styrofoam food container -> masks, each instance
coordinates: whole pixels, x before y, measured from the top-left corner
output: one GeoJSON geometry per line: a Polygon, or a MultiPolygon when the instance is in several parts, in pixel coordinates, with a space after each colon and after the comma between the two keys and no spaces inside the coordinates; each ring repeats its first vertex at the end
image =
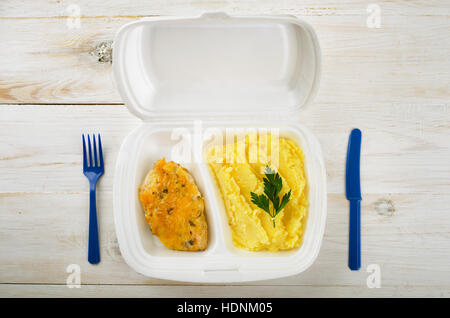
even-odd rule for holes
{"type": "Polygon", "coordinates": [[[326,177],[323,159],[319,143],[307,128],[290,119],[312,100],[317,90],[321,66],[320,49],[315,33],[309,25],[294,17],[286,16],[232,17],[222,13],[210,13],[194,18],[148,18],[125,25],[117,32],[113,52],[113,67],[115,80],[121,95],[130,111],[143,120],[142,124],[129,134],[122,144],[117,161],[114,183],[114,219],[120,250],[126,262],[137,272],[150,277],[190,282],[240,282],[284,277],[302,272],[312,264],[318,255],[324,231],[326,216],[326,177]],[[143,210],[138,199],[138,187],[155,162],[163,157],[174,161],[174,148],[179,141],[173,133],[178,130],[196,137],[213,128],[222,132],[234,128],[237,135],[251,129],[279,129],[279,133],[296,141],[304,151],[308,186],[309,208],[302,246],[296,249],[278,252],[250,252],[237,249],[233,245],[224,205],[214,179],[206,163],[202,160],[207,140],[202,138],[190,143],[192,160],[181,164],[192,174],[205,200],[209,243],[207,249],[201,252],[187,252],[168,250],[151,232],[145,220],[143,210]]]}

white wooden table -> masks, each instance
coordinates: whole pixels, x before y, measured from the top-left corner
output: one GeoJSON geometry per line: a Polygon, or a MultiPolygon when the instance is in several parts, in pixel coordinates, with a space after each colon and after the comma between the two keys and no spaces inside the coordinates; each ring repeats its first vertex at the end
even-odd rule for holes
{"type": "Polygon", "coordinates": [[[448,2],[443,0],[381,1],[374,2],[357,0],[321,1],[268,0],[226,1],[178,0],[130,1],[48,0],[22,1],[4,0],[0,2],[0,186],[0,296],[47,296],[82,297],[95,296],[180,297],[231,296],[290,297],[331,296],[344,297],[419,296],[450,297],[450,113],[449,94],[450,72],[450,12],[448,2]],[[139,122],[124,106],[114,86],[108,56],[96,56],[95,51],[102,42],[109,44],[119,26],[143,16],[197,15],[204,11],[224,11],[232,14],[292,14],[307,20],[317,29],[323,52],[323,73],[319,93],[313,105],[301,113],[298,120],[308,126],[320,140],[325,156],[328,179],[328,215],[325,236],[318,260],[305,272],[293,277],[246,284],[214,285],[184,284],[142,277],[127,266],[120,254],[113,223],[112,190],[115,160],[122,140],[139,122]],[[362,164],[363,194],[362,211],[362,270],[352,273],[347,267],[348,205],[344,195],[344,168],[348,135],[353,126],[363,130],[362,164]],[[99,130],[104,137],[106,172],[99,185],[98,200],[102,261],[98,267],[87,263],[88,183],[82,173],[80,134],[99,130]],[[79,264],[81,268],[81,288],[68,288],[66,267],[71,264],[79,264]],[[370,264],[378,264],[381,272],[381,288],[368,288],[366,281],[370,274],[366,270],[370,264]],[[377,27],[377,8],[381,24],[377,27]]]}

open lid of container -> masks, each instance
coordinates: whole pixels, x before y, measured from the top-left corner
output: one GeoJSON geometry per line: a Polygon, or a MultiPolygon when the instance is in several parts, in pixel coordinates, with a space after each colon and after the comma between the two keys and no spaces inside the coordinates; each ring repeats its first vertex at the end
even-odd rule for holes
{"type": "Polygon", "coordinates": [[[132,113],[144,120],[163,117],[186,118],[194,118],[217,115],[249,118],[262,115],[274,116],[297,111],[304,106],[311,102],[317,90],[321,66],[320,49],[314,30],[306,23],[294,17],[288,16],[232,17],[223,13],[207,13],[197,18],[185,19],[175,18],[154,19],[148,18],[125,25],[117,32],[113,52],[113,65],[115,81],[125,103],[132,113]]]}

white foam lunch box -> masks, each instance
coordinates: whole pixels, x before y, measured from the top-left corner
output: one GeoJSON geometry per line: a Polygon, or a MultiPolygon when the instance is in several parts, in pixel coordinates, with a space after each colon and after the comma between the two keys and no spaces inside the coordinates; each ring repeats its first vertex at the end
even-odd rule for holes
{"type": "Polygon", "coordinates": [[[118,155],[114,180],[114,221],[121,252],[125,260],[135,271],[150,277],[189,282],[242,282],[278,278],[300,273],[311,265],[319,253],[326,220],[326,173],[319,143],[310,131],[293,119],[313,99],[318,87],[321,65],[320,49],[315,32],[306,22],[290,16],[232,17],[223,13],[208,13],[196,18],[146,18],[123,26],[116,35],[113,51],[113,70],[117,87],[128,109],[142,120],[141,124],[125,138],[118,155]],[[294,139],[304,151],[308,188],[309,208],[302,245],[298,249],[276,252],[250,252],[234,248],[223,202],[213,176],[203,158],[207,141],[206,132],[211,129],[239,134],[250,130],[265,131],[278,130],[280,135],[294,139]],[[176,160],[176,150],[182,140],[188,139],[190,161],[180,162],[193,176],[205,200],[205,209],[208,225],[208,248],[201,252],[186,252],[169,250],[151,233],[138,198],[138,187],[158,159],[176,160]]]}

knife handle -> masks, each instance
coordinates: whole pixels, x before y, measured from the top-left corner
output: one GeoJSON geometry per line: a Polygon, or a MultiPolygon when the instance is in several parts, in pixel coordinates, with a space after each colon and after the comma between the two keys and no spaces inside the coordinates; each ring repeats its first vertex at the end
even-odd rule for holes
{"type": "Polygon", "coordinates": [[[350,200],[350,215],[349,238],[349,261],[348,265],[351,270],[359,270],[361,266],[361,246],[360,223],[360,200],[350,200]]]}

